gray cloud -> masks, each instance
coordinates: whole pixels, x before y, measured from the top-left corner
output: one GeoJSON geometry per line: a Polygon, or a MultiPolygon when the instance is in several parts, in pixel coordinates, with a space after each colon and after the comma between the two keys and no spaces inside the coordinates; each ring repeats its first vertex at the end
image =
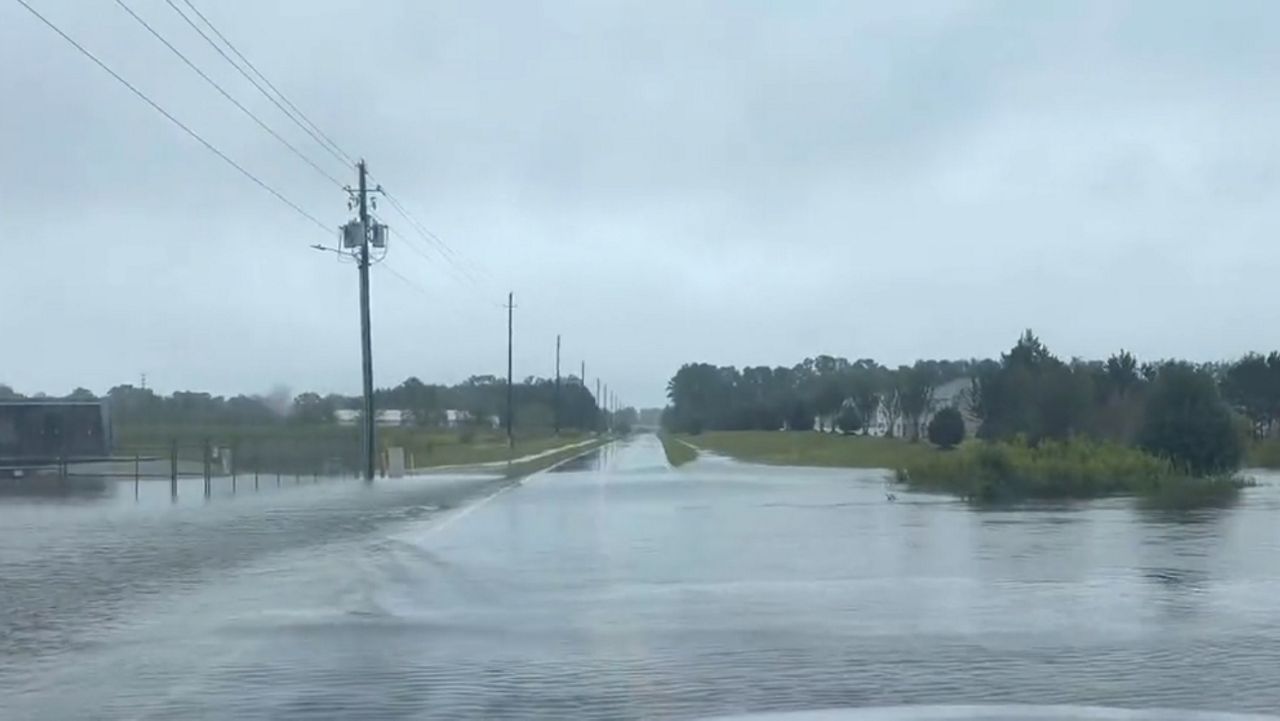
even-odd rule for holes
{"type": "MultiPolygon", "coordinates": [[[[1098,356],[1124,345],[1145,356],[1225,357],[1270,343],[1262,330],[1280,320],[1269,290],[1280,264],[1271,240],[1278,230],[1277,47],[1266,34],[1280,14],[1272,3],[864,3],[445,3],[269,2],[246,6],[206,1],[197,5],[345,150],[368,157],[373,173],[454,249],[481,269],[470,280],[431,249],[394,245],[387,264],[421,288],[375,269],[375,363],[380,384],[414,374],[439,381],[502,370],[505,360],[504,293],[517,292],[517,374],[550,374],[556,332],[565,335],[566,367],[583,358],[630,402],[659,404],[666,378],[681,361],[784,364],[820,352],[901,362],[915,357],[993,356],[1031,325],[1062,355],[1098,356]]],[[[7,173],[0,180],[0,232],[6,237],[0,330],[9,341],[0,379],[28,390],[104,389],[146,371],[159,387],[263,392],[275,384],[351,392],[358,386],[354,268],[305,247],[328,237],[218,161],[10,2],[0,7],[0,91],[8,100],[0,124],[7,173]]],[[[218,146],[334,228],[347,218],[344,196],[216,95],[112,3],[30,0],[40,10],[218,146]]],[[[253,110],[345,181],[352,175],[268,105],[160,0],[128,2],[253,110]]],[[[410,237],[410,225],[384,205],[385,219],[410,237]]]]}

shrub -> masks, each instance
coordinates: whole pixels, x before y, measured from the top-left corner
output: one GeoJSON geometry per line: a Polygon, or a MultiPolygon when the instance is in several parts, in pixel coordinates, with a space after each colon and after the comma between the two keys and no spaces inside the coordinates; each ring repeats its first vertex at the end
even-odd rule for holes
{"type": "Polygon", "coordinates": [[[860,415],[856,409],[851,405],[846,405],[841,410],[837,420],[837,427],[845,434],[853,434],[860,430],[862,426],[862,420],[860,415]]]}
{"type": "Polygon", "coordinates": [[[958,445],[963,441],[965,432],[964,420],[959,410],[953,407],[946,407],[937,412],[930,421],[927,430],[927,436],[930,442],[943,449],[949,449],[958,445]]]}

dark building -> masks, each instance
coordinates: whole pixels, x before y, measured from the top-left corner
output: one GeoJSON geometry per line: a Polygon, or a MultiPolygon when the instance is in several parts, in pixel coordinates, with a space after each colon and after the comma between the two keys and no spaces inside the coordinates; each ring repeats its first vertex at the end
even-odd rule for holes
{"type": "Polygon", "coordinates": [[[112,449],[111,427],[106,404],[102,401],[78,401],[28,399],[0,402],[0,466],[16,467],[47,465],[62,461],[100,459],[109,457],[112,449]]]}

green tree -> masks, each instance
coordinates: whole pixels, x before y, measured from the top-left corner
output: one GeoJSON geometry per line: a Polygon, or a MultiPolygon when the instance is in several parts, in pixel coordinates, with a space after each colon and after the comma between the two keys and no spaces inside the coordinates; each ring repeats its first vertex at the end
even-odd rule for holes
{"type": "Polygon", "coordinates": [[[929,441],[940,448],[947,449],[953,448],[963,441],[965,433],[965,427],[963,417],[957,408],[949,406],[939,410],[928,423],[927,433],[929,441]]]}
{"type": "Polygon", "coordinates": [[[907,423],[912,441],[918,441],[920,437],[922,420],[931,405],[937,381],[937,372],[935,367],[923,361],[919,361],[912,366],[900,368],[897,374],[898,381],[897,387],[900,406],[907,423]]]}
{"type": "Polygon", "coordinates": [[[1210,376],[1182,363],[1167,363],[1158,370],[1148,395],[1138,440],[1141,448],[1166,458],[1196,476],[1233,470],[1238,467],[1243,453],[1242,443],[1233,426],[1230,410],[1220,397],[1217,387],[1210,376]]]}
{"type": "Polygon", "coordinates": [[[313,392],[305,392],[294,398],[292,418],[297,423],[312,425],[326,424],[334,422],[334,405],[330,399],[313,392]]]}
{"type": "Polygon", "coordinates": [[[1122,348],[1120,352],[1108,358],[1105,367],[1105,375],[1118,395],[1122,398],[1131,390],[1141,382],[1136,360],[1132,354],[1122,348]]]}

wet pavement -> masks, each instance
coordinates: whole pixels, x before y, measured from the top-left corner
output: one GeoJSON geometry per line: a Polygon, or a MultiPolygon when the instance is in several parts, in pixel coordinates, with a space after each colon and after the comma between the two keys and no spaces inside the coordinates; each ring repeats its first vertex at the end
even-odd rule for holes
{"type": "Polygon", "coordinates": [[[652,435],[620,442],[515,485],[494,477],[448,476],[363,483],[333,480],[216,488],[210,500],[186,490],[172,504],[167,484],[112,484],[105,492],[68,497],[0,499],[0,719],[333,718],[686,718],[830,708],[934,705],[933,710],[855,713],[852,718],[1016,717],[956,705],[1063,704],[1040,718],[1130,718],[1083,706],[1190,709],[1260,713],[1280,710],[1280,612],[1280,492],[1267,477],[1234,508],[1175,514],[1144,511],[1125,500],[981,510],[937,496],[885,492],[882,472],[761,467],[711,457],[671,470],[652,435]]]}

